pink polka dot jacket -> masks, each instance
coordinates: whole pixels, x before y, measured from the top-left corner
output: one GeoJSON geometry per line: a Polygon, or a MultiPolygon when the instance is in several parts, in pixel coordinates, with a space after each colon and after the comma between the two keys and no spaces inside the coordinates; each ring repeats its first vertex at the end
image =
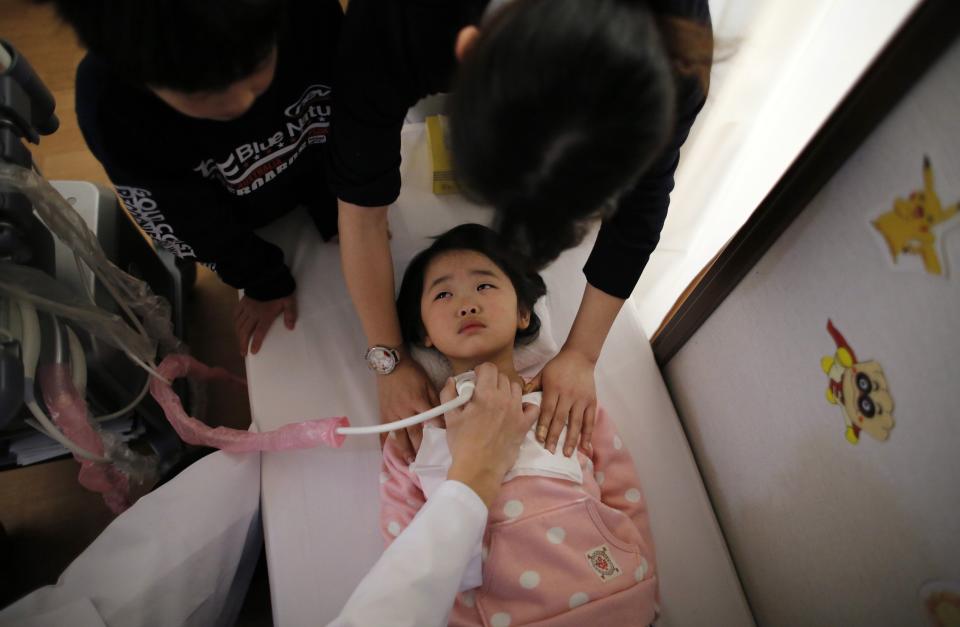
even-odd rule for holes
{"type": "MultiPolygon", "coordinates": [[[[559,627],[581,627],[585,625],[647,626],[654,622],[658,597],[656,563],[647,509],[633,461],[605,410],[599,407],[594,431],[592,456],[576,452],[584,482],[541,476],[519,476],[506,482],[490,511],[482,548],[482,585],[459,594],[449,617],[449,625],[497,627],[528,625],[559,627]]],[[[381,529],[388,545],[406,527],[426,501],[420,481],[389,439],[384,449],[381,479],[381,529]]]]}

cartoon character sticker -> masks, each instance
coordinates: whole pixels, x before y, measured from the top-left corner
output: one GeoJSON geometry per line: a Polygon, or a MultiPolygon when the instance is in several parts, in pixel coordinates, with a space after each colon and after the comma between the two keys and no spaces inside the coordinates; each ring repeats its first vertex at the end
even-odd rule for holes
{"type": "Polygon", "coordinates": [[[929,622],[932,627],[960,627],[960,582],[932,581],[923,585],[920,590],[920,598],[924,605],[929,622]]]}
{"type": "Polygon", "coordinates": [[[826,395],[828,402],[839,406],[843,411],[846,428],[845,437],[850,444],[858,444],[861,432],[865,432],[876,440],[885,441],[894,425],[894,404],[882,366],[876,361],[859,362],[852,348],[829,319],[826,327],[836,345],[835,355],[821,358],[821,367],[829,379],[826,395]]]}
{"type": "Polygon", "coordinates": [[[923,175],[924,187],[922,191],[915,191],[906,199],[898,198],[894,201],[893,209],[881,215],[871,222],[873,227],[880,233],[888,248],[895,265],[900,266],[900,255],[918,256],[921,260],[924,269],[928,274],[946,275],[945,258],[942,250],[938,251],[938,235],[941,249],[944,236],[942,227],[946,224],[953,225],[960,225],[960,220],[954,220],[958,211],[958,202],[943,208],[934,186],[934,178],[932,166],[929,158],[925,156],[923,164],[923,175]]]}

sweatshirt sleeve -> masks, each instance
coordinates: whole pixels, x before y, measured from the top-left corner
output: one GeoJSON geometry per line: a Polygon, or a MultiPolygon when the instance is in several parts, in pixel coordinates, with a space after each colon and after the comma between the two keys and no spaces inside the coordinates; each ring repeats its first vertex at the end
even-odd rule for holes
{"type": "Polygon", "coordinates": [[[188,172],[179,177],[151,173],[151,168],[119,167],[105,160],[104,166],[127,210],[142,229],[159,245],[180,257],[193,257],[212,268],[228,284],[257,300],[270,300],[287,296],[295,290],[295,281],[284,261],[284,255],[281,249],[257,236],[250,227],[238,223],[227,207],[231,198],[223,198],[228,194],[208,183],[191,181],[196,176],[188,172]]]}
{"type": "Polygon", "coordinates": [[[596,242],[584,268],[584,272],[588,282],[605,293],[624,299],[630,296],[660,238],[674,186],[674,175],[679,162],[680,150],[687,138],[694,121],[705,103],[705,97],[699,88],[691,86],[683,93],[674,134],[665,149],[634,187],[621,198],[616,213],[602,224],[596,242]]]}
{"type": "Polygon", "coordinates": [[[388,438],[383,450],[383,461],[380,478],[380,500],[381,504],[380,525],[386,546],[390,545],[411,522],[426,502],[425,496],[395,444],[393,439],[388,438]]]}
{"type": "Polygon", "coordinates": [[[446,90],[457,64],[454,54],[455,38],[461,27],[477,18],[484,3],[479,0],[421,0],[415,1],[351,0],[345,16],[337,56],[337,69],[333,93],[335,111],[328,151],[330,182],[339,199],[356,205],[372,207],[393,204],[400,192],[400,135],[407,110],[423,97],[446,90]]]}

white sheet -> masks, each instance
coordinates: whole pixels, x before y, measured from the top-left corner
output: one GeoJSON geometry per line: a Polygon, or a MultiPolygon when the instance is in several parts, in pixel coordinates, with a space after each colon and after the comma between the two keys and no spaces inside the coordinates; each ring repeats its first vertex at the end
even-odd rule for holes
{"type": "MultiPolygon", "coordinates": [[[[615,324],[598,368],[599,394],[634,455],[648,498],[661,571],[663,626],[752,625],[752,621],[691,454],[648,343],[628,307],[615,324]]],[[[376,436],[351,436],[341,450],[323,449],[262,455],[262,504],[274,619],[277,626],[324,624],[335,617],[358,582],[383,550],[378,527],[380,450],[376,436]]],[[[367,346],[340,273],[337,245],[321,243],[306,215],[298,212],[264,230],[263,235],[282,246],[298,283],[299,320],[293,332],[275,324],[261,352],[246,361],[253,418],[262,431],[310,417],[347,414],[355,426],[377,423],[376,383],[360,357],[367,346]]],[[[490,213],[457,197],[437,197],[431,193],[429,161],[423,125],[405,126],[402,139],[404,189],[390,216],[397,281],[410,257],[430,242],[427,238],[465,221],[487,222],[490,213]]],[[[555,340],[563,340],[571,325],[584,284],[581,270],[590,242],[566,254],[545,273],[555,340]]]]}
{"type": "Polygon", "coordinates": [[[69,565],[56,584],[38,589],[0,612],[0,626],[69,625],[80,627],[133,627],[159,625],[208,627],[234,624],[245,597],[263,541],[259,518],[259,458],[258,454],[234,455],[216,452],[198,461],[162,487],[140,499],[134,506],[113,521],[81,555],[69,565]]]}

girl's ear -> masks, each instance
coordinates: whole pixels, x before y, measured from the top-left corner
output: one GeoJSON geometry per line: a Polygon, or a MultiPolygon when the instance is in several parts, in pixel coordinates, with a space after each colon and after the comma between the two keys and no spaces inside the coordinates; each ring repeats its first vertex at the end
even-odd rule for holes
{"type": "Polygon", "coordinates": [[[427,348],[431,348],[434,346],[433,345],[432,341],[428,335],[424,335],[423,342],[423,346],[427,348]]]}
{"type": "Polygon", "coordinates": [[[528,328],[530,324],[531,318],[531,312],[522,308],[518,310],[518,330],[524,330],[528,328]]]}

